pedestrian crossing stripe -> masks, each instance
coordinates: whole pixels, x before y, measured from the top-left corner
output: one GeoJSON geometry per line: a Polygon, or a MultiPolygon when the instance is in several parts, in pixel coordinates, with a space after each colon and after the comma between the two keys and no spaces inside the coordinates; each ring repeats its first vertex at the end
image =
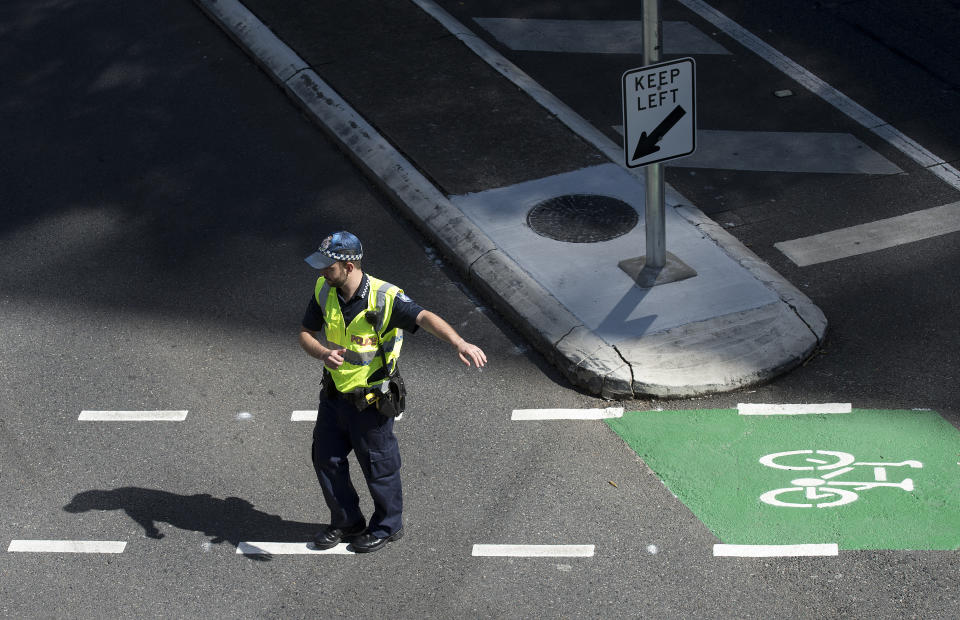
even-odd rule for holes
{"type": "MultiPolygon", "coordinates": [[[[514,51],[529,51],[604,54],[643,54],[643,25],[641,20],[606,20],[487,18],[474,18],[475,22],[502,43],[514,51]]],[[[730,55],[729,51],[713,39],[688,22],[680,21],[662,21],[664,53],[668,55],[702,54],[707,55],[730,55]]]]}
{"type": "Polygon", "coordinates": [[[308,543],[268,542],[240,542],[237,547],[236,554],[257,556],[258,555],[352,555],[356,552],[349,549],[348,543],[341,543],[332,548],[321,550],[308,543]]]}
{"type": "Polygon", "coordinates": [[[775,243],[774,247],[781,251],[797,265],[803,267],[891,248],[960,231],[960,201],[949,204],[831,231],[793,240],[775,243]]]}
{"type": "MultiPolygon", "coordinates": [[[[889,175],[903,173],[902,169],[850,133],[822,132],[731,130],[697,129],[698,149],[692,155],[666,165],[688,168],[767,172],[889,175]]],[[[613,125],[613,129],[623,136],[623,125],[613,125]]]]}

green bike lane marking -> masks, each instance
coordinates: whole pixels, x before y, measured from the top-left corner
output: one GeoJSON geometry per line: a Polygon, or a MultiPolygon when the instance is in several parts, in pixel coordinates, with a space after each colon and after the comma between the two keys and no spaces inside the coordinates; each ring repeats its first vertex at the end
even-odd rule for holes
{"type": "Polygon", "coordinates": [[[927,550],[960,550],[960,432],[934,411],[882,410],[859,410],[838,414],[749,416],[727,409],[631,412],[605,421],[647,464],[665,484],[723,543],[743,545],[787,545],[835,542],[843,550],[894,549],[927,550]]]}

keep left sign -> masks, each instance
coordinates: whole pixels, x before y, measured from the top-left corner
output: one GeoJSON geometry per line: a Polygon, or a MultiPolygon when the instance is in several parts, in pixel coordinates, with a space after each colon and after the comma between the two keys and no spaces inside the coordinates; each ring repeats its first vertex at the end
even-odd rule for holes
{"type": "Polygon", "coordinates": [[[695,64],[693,58],[684,58],[630,70],[623,74],[622,81],[625,162],[628,167],[639,167],[667,160],[691,155],[696,149],[695,64]]]}

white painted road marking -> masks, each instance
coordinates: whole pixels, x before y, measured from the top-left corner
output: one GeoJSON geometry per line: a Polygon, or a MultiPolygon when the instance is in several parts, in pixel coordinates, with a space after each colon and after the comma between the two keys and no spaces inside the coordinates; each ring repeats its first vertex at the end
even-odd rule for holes
{"type": "MultiPolygon", "coordinates": [[[[831,132],[788,132],[709,130],[699,129],[697,133],[698,150],[681,161],[666,164],[670,166],[748,171],[807,173],[890,175],[904,171],[851,134],[831,132]]],[[[624,126],[615,124],[614,129],[622,135],[624,126]]]]}
{"type": "Polygon", "coordinates": [[[930,171],[956,189],[960,190],[960,172],[910,138],[851,99],[720,12],[701,0],[678,0],[682,4],[692,10],[825,101],[883,139],[917,163],[930,171]]]}
{"type": "Polygon", "coordinates": [[[960,202],[914,212],[903,215],[789,241],[773,244],[797,265],[802,267],[863,254],[960,231],[960,202]]]}
{"type": "Polygon", "coordinates": [[[714,557],[788,557],[811,556],[838,556],[838,544],[832,543],[830,544],[807,544],[785,545],[741,545],[719,544],[714,545],[713,552],[714,557]]]}
{"type": "Polygon", "coordinates": [[[595,420],[623,417],[624,409],[615,407],[601,409],[597,408],[591,409],[523,409],[513,410],[511,420],[595,420]]]}
{"type": "Polygon", "coordinates": [[[321,550],[315,548],[309,543],[254,542],[253,542],[239,542],[236,553],[246,555],[354,555],[353,551],[348,550],[348,543],[341,543],[331,549],[321,550]]]}
{"type": "Polygon", "coordinates": [[[739,415],[791,415],[814,414],[840,414],[853,412],[851,403],[793,404],[769,404],[739,403],[738,408],[739,415]]]}
{"type": "Polygon", "coordinates": [[[127,543],[120,541],[81,541],[59,540],[12,540],[8,548],[8,552],[72,553],[101,553],[118,554],[123,552],[127,543]]]}
{"type": "Polygon", "coordinates": [[[296,410],[292,412],[291,421],[317,421],[318,410],[296,410]]]}
{"type": "Polygon", "coordinates": [[[900,168],[849,133],[811,132],[776,132],[754,131],[700,130],[697,134],[698,150],[692,155],[671,165],[685,167],[772,172],[888,175],[902,173],[900,168]]]}
{"type": "Polygon", "coordinates": [[[595,545],[519,545],[497,544],[478,544],[473,546],[472,556],[477,557],[594,557],[595,545]]]}
{"type": "Polygon", "coordinates": [[[78,419],[80,421],[182,421],[186,419],[189,410],[166,410],[144,411],[109,411],[83,410],[78,419]]]}
{"type": "MultiPolygon", "coordinates": [[[[566,20],[544,19],[488,18],[474,18],[475,22],[512,50],[527,51],[610,54],[643,54],[643,26],[640,20],[566,20]]],[[[706,54],[730,54],[722,46],[688,22],[665,20],[662,24],[664,53],[671,55],[706,54]]]]}

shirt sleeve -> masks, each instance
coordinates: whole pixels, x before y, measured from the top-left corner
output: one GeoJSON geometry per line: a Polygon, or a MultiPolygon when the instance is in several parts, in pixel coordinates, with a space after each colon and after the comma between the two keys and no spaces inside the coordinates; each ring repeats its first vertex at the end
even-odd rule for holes
{"type": "Polygon", "coordinates": [[[325,323],[322,310],[316,300],[314,296],[311,296],[302,321],[302,326],[309,331],[319,331],[323,328],[325,323]]]}
{"type": "Polygon", "coordinates": [[[399,293],[395,298],[390,320],[388,323],[386,331],[398,328],[410,333],[414,333],[419,329],[416,320],[423,308],[403,293],[399,293]]]}

